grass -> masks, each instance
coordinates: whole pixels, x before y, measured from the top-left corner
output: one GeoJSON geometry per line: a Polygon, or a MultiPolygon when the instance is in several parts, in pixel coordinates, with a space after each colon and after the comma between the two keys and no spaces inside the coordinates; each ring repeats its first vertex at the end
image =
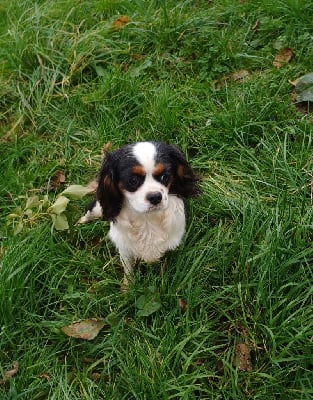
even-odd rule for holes
{"type": "Polygon", "coordinates": [[[311,399],[313,394],[313,301],[312,115],[298,112],[292,101],[292,81],[312,70],[313,11],[310,3],[294,0],[272,1],[131,1],[127,0],[61,1],[1,1],[0,6],[0,116],[1,165],[0,370],[0,397],[4,399],[258,399],[311,399]],[[183,245],[155,265],[138,267],[135,282],[125,294],[119,291],[122,273],[118,256],[106,238],[107,225],[101,221],[85,226],[75,226],[87,200],[73,202],[69,210],[70,230],[63,232],[53,231],[50,217],[42,213],[35,220],[26,214],[24,229],[15,236],[7,216],[23,205],[28,197],[47,195],[52,203],[65,185],[49,192],[48,183],[59,170],[63,171],[67,184],[87,184],[97,173],[104,144],[112,142],[113,148],[137,140],[162,140],[179,145],[202,178],[203,195],[189,204],[190,223],[183,245]],[[106,325],[94,340],[86,341],[67,337],[59,328],[81,319],[105,317],[106,325]],[[153,286],[161,307],[149,316],[139,316],[138,301],[153,286]],[[273,65],[274,56],[285,46],[293,50],[294,58],[277,70],[273,65]],[[245,345],[250,365],[245,367],[243,356],[238,356],[238,345],[245,345]],[[128,16],[130,22],[120,27],[116,21],[121,15],[128,16]],[[18,361],[18,371],[8,379],[13,363],[18,361]],[[239,71],[245,71],[246,79],[235,78],[239,71]]]}

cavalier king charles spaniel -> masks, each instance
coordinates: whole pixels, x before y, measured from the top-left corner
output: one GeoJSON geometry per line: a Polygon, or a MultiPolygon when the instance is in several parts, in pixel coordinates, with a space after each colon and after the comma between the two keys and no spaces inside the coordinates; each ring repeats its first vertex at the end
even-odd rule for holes
{"type": "Polygon", "coordinates": [[[118,250],[124,269],[124,285],[131,278],[135,261],[140,260],[147,262],[153,262],[159,260],[167,250],[175,249],[180,243],[185,232],[186,222],[186,214],[184,200],[200,193],[199,180],[192,170],[181,151],[177,147],[160,142],[140,142],[124,146],[113,152],[106,154],[99,175],[95,201],[88,206],[86,213],[78,222],[83,223],[99,218],[110,221],[109,237],[118,250]]]}

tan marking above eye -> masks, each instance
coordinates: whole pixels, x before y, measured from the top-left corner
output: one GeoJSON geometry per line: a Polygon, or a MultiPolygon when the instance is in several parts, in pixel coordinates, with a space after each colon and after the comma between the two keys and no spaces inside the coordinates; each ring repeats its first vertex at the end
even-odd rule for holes
{"type": "Polygon", "coordinates": [[[146,174],[142,166],[140,165],[134,165],[136,166],[132,167],[132,170],[131,170],[133,174],[138,175],[145,176],[146,174]]]}
{"type": "Polygon", "coordinates": [[[155,167],[153,173],[154,176],[157,176],[162,174],[165,170],[165,165],[161,163],[158,163],[155,167]]]}

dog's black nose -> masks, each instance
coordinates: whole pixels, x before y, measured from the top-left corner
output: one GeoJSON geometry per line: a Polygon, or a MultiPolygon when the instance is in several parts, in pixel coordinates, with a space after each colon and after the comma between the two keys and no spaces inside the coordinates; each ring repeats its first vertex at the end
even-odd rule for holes
{"type": "Polygon", "coordinates": [[[158,192],[151,192],[146,195],[146,198],[152,205],[156,205],[160,203],[162,199],[162,193],[158,192]]]}

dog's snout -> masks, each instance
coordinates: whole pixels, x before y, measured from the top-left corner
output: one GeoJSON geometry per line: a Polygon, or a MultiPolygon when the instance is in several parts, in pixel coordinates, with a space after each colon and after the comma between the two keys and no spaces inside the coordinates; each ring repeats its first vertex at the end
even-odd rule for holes
{"type": "Polygon", "coordinates": [[[160,203],[162,199],[162,193],[160,192],[149,192],[146,196],[146,198],[152,205],[156,205],[160,203]]]}

